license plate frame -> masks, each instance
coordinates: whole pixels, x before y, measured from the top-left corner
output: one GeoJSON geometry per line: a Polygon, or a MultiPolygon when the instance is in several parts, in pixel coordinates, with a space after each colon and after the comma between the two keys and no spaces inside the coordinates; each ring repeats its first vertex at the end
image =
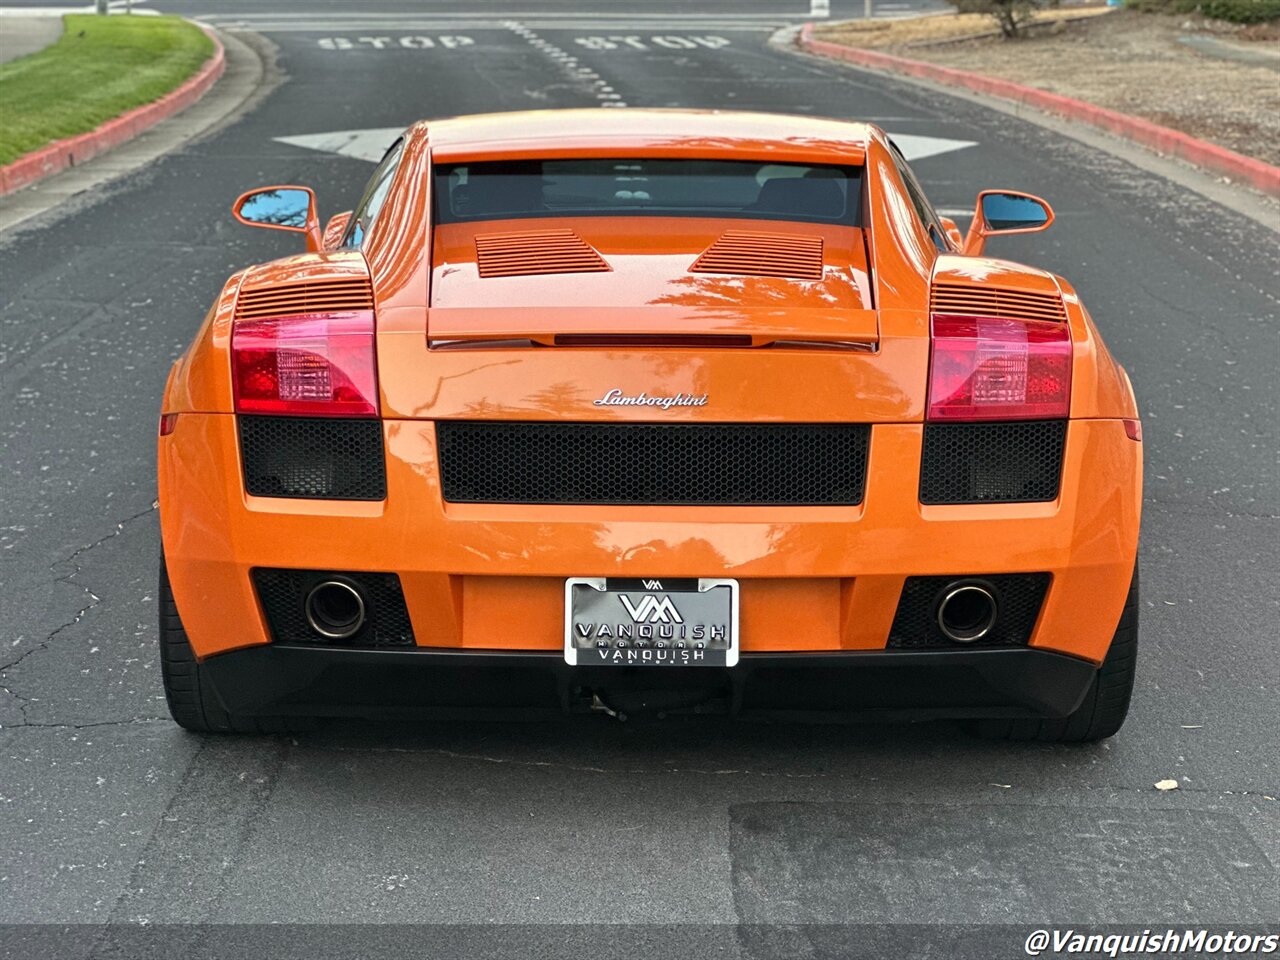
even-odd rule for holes
{"type": "Polygon", "coordinates": [[[564,631],[564,660],[572,666],[707,667],[733,667],[739,659],[739,582],[732,578],[626,578],[576,577],[565,580],[564,631]],[[600,627],[607,627],[607,636],[601,635],[600,627]]]}

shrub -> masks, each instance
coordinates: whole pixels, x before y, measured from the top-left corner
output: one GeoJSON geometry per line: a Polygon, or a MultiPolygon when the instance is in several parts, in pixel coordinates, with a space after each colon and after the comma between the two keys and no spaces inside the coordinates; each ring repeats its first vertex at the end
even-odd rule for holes
{"type": "Polygon", "coordinates": [[[1125,0],[1125,6],[1145,13],[1187,13],[1194,12],[1199,5],[1200,0],[1125,0]]]}
{"type": "Polygon", "coordinates": [[[1126,6],[1144,12],[1183,14],[1198,11],[1206,17],[1242,24],[1260,23],[1280,19],[1280,0],[1126,0],[1126,6]]]}
{"type": "Polygon", "coordinates": [[[961,13],[974,13],[987,14],[996,20],[1003,35],[1007,38],[1018,36],[1020,26],[1032,18],[1036,9],[1057,5],[1057,0],[946,0],[961,13]]]}
{"type": "Polygon", "coordinates": [[[1280,0],[1202,0],[1199,11],[1206,17],[1244,24],[1258,23],[1280,19],[1280,0]]]}

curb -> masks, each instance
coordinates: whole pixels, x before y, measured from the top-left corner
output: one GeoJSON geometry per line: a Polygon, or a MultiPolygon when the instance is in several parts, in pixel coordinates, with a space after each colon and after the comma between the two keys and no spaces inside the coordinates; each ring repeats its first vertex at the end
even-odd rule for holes
{"type": "Polygon", "coordinates": [[[196,73],[181,85],[155,101],[132,109],[86,133],[54,142],[0,168],[0,196],[6,195],[85,161],[133,138],[200,100],[223,74],[225,67],[225,51],[222,43],[210,29],[202,28],[214,43],[216,49],[196,73]]]}
{"type": "Polygon", "coordinates": [[[1175,157],[1202,168],[1244,183],[1272,197],[1280,197],[1280,168],[1152,122],[1078,100],[1001,79],[872,51],[815,39],[811,36],[815,24],[807,23],[800,30],[798,46],[807,52],[869,68],[914,76],[1012,101],[1095,127],[1163,154],[1175,157]]]}

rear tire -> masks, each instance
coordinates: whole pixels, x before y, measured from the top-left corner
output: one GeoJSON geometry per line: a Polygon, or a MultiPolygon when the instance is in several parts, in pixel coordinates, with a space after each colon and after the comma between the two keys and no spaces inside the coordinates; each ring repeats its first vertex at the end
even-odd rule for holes
{"type": "Polygon", "coordinates": [[[163,555],[160,560],[158,593],[159,617],[159,640],[162,682],[171,717],[184,729],[197,733],[282,733],[299,731],[311,728],[312,722],[305,718],[273,717],[247,717],[232,715],[225,710],[200,663],[196,660],[173,596],[163,555]]]}
{"type": "Polygon", "coordinates": [[[984,739],[1077,743],[1094,742],[1114,735],[1121,727],[1127,715],[1136,673],[1139,613],[1139,574],[1136,563],[1127,600],[1109,650],[1080,706],[1072,714],[1060,719],[983,720],[972,722],[968,728],[972,734],[984,739]]]}

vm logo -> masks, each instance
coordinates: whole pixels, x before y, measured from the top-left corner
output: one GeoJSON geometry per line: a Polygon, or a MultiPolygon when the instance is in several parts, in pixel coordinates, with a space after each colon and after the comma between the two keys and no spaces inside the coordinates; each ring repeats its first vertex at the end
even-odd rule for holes
{"type": "Polygon", "coordinates": [[[663,596],[660,601],[657,597],[650,595],[644,596],[638,604],[633,604],[630,597],[626,595],[621,595],[620,599],[635,623],[683,623],[682,618],[675,606],[668,596],[663,596]]]}

